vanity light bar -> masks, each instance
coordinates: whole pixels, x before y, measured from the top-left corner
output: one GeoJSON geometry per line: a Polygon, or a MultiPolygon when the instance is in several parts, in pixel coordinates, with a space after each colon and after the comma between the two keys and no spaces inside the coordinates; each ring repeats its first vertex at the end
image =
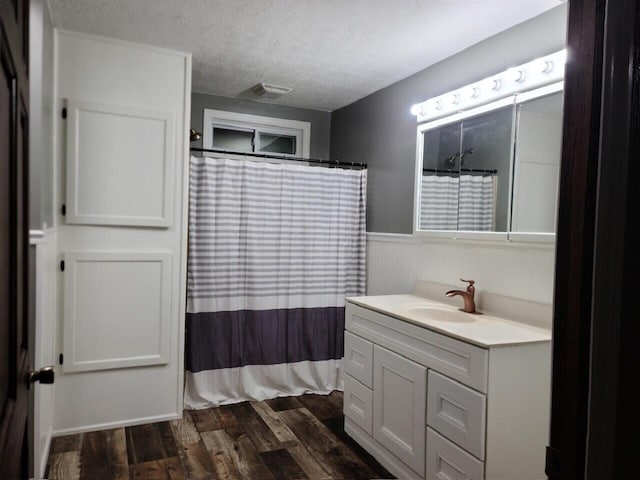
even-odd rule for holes
{"type": "Polygon", "coordinates": [[[449,115],[512,95],[518,92],[531,89],[563,80],[564,74],[564,69],[567,53],[565,49],[552,54],[512,68],[483,80],[416,104],[411,107],[411,114],[416,115],[418,123],[449,115]]]}

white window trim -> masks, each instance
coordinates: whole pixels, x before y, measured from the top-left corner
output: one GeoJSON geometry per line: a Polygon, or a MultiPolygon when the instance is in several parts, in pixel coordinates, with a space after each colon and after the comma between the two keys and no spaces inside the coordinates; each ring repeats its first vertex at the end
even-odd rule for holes
{"type": "MultiPolygon", "coordinates": [[[[210,109],[204,109],[203,120],[203,148],[207,149],[211,149],[213,144],[213,126],[229,126],[233,128],[254,128],[264,133],[278,133],[296,136],[296,151],[295,155],[281,155],[286,156],[310,158],[311,123],[302,121],[238,113],[234,112],[210,109]]],[[[238,152],[239,155],[245,152],[238,152]]]]}

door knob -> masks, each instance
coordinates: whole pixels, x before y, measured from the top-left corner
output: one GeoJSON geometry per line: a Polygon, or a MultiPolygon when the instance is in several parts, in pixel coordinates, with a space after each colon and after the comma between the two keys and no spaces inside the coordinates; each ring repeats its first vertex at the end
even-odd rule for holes
{"type": "Polygon", "coordinates": [[[29,384],[39,382],[42,384],[53,384],[55,377],[55,370],[53,366],[48,366],[36,371],[29,371],[29,384]]]}

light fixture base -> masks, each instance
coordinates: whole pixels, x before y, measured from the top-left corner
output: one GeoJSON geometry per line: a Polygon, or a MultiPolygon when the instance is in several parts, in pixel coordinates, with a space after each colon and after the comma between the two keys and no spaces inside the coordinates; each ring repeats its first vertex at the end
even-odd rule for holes
{"type": "Polygon", "coordinates": [[[562,81],[564,77],[564,66],[567,54],[566,49],[515,67],[480,81],[426,100],[411,106],[411,112],[416,116],[419,123],[454,114],[460,111],[467,110],[491,103],[516,94],[562,81]]]}

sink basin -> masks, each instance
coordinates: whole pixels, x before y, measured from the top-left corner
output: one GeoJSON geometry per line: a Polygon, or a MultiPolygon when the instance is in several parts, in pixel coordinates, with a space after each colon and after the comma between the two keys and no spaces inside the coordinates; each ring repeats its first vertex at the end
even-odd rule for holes
{"type": "Polygon", "coordinates": [[[414,304],[405,306],[402,309],[410,315],[422,320],[428,320],[445,322],[466,323],[474,322],[475,319],[473,314],[466,313],[458,310],[429,305],[414,304]]]}

